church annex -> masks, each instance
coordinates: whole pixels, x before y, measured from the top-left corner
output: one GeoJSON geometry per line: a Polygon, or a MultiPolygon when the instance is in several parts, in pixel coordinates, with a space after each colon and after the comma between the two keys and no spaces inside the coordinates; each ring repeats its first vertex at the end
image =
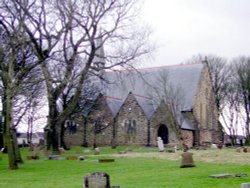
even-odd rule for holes
{"type": "Polygon", "coordinates": [[[119,145],[138,145],[153,146],[157,145],[157,137],[161,137],[165,144],[179,144],[180,140],[190,147],[194,146],[207,145],[214,143],[218,143],[222,140],[222,136],[218,122],[218,115],[216,107],[214,94],[208,68],[205,62],[198,64],[192,64],[158,67],[141,69],[136,71],[104,72],[103,75],[108,82],[102,83],[102,92],[96,97],[90,110],[85,115],[81,114],[77,116],[73,119],[74,123],[69,121],[66,123],[65,142],[67,146],[78,145],[98,146],[119,145]],[[74,131],[72,131],[72,125],[74,125],[74,131]]]}

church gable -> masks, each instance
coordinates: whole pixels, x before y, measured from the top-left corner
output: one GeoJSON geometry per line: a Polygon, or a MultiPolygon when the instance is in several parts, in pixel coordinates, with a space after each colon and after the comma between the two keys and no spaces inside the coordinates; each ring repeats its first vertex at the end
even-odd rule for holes
{"type": "MultiPolygon", "coordinates": [[[[160,128],[164,126],[167,130],[167,133],[164,135],[167,136],[165,143],[177,143],[176,132],[174,128],[174,126],[176,126],[174,122],[175,120],[175,119],[169,111],[170,110],[169,108],[163,100],[162,100],[152,116],[152,117],[150,121],[150,128],[151,131],[150,136],[150,141],[152,145],[157,145],[157,137],[161,137],[161,132],[160,128]]],[[[162,138],[163,140],[165,139],[163,138],[162,138]]]]}
{"type": "Polygon", "coordinates": [[[111,141],[113,137],[113,126],[114,120],[113,113],[108,104],[107,103],[106,97],[101,94],[97,97],[97,98],[90,112],[89,113],[87,120],[86,133],[86,139],[88,143],[93,143],[93,145],[99,146],[106,145],[110,145],[111,141]]]}
{"type": "Polygon", "coordinates": [[[218,128],[218,114],[215,102],[215,96],[214,92],[212,88],[212,81],[209,72],[208,66],[204,63],[205,65],[203,70],[201,76],[198,89],[196,94],[195,101],[193,109],[193,113],[195,117],[198,124],[198,129],[200,130],[199,141],[201,143],[219,143],[221,139],[219,135],[221,134],[218,128]],[[212,136],[215,135],[217,136],[212,136]]]}
{"type": "Polygon", "coordinates": [[[141,145],[146,143],[147,141],[148,121],[147,117],[138,102],[135,96],[131,93],[129,93],[121,108],[120,109],[118,117],[117,115],[116,134],[116,142],[120,144],[121,145],[141,145]]]}

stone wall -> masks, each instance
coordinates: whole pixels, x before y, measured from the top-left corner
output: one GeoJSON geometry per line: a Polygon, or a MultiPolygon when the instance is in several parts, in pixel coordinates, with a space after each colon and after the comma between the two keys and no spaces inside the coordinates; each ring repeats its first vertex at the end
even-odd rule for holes
{"type": "Polygon", "coordinates": [[[208,68],[209,67],[205,66],[202,72],[200,81],[197,93],[196,94],[195,102],[193,110],[195,118],[196,118],[198,124],[198,128],[200,133],[199,140],[199,144],[206,143],[211,142],[209,143],[214,143],[215,141],[212,136],[214,132],[218,132],[219,131],[218,124],[218,114],[217,109],[215,103],[215,97],[214,93],[212,89],[212,84],[208,68]]]}
{"type": "MultiPolygon", "coordinates": [[[[70,127],[66,127],[64,137],[65,142],[66,146],[70,148],[72,146],[78,145],[79,146],[83,144],[83,140],[84,124],[84,118],[80,115],[70,120],[77,125],[76,127],[76,131],[74,131],[70,130],[70,127]]],[[[67,125],[67,121],[66,123],[65,127],[67,125]]]]}
{"type": "Polygon", "coordinates": [[[183,140],[183,144],[187,145],[189,148],[193,147],[194,143],[194,132],[189,130],[181,130],[181,135],[183,140]]]}
{"type": "Polygon", "coordinates": [[[104,97],[100,97],[97,101],[93,108],[93,109],[89,114],[87,121],[86,132],[86,139],[88,143],[88,145],[93,145],[95,141],[97,146],[101,146],[110,145],[113,137],[113,117],[111,112],[107,105],[107,104],[104,97]],[[95,130],[100,130],[95,133],[94,129],[95,130]]]}
{"type": "Polygon", "coordinates": [[[101,95],[97,100],[91,111],[88,116],[88,117],[85,122],[83,118],[80,114],[74,118],[74,121],[78,124],[77,129],[75,133],[71,133],[68,129],[66,129],[65,134],[65,142],[67,146],[78,145],[93,146],[95,141],[97,147],[98,146],[103,146],[110,145],[113,137],[113,119],[112,114],[105,101],[105,98],[101,95]],[[95,134],[95,126],[97,123],[97,126],[101,127],[101,129],[97,128],[97,129],[101,130],[95,134]]]}
{"type": "Polygon", "coordinates": [[[165,125],[168,129],[168,137],[169,144],[175,143],[177,142],[176,133],[176,132],[173,127],[175,126],[173,120],[174,122],[173,117],[171,117],[170,113],[168,113],[169,108],[168,110],[167,104],[166,106],[163,101],[156,110],[151,119],[150,124],[150,144],[156,146],[157,144],[158,130],[160,126],[161,125],[165,125]]]}
{"type": "Polygon", "coordinates": [[[116,143],[119,145],[145,145],[147,144],[148,136],[147,138],[148,132],[148,122],[147,118],[132,93],[130,93],[121,108],[119,112],[119,114],[117,118],[116,129],[116,143]]]}

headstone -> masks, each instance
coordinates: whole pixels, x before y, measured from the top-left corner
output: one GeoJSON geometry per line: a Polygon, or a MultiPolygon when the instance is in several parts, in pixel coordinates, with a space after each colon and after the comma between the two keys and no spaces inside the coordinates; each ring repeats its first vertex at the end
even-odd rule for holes
{"type": "Polygon", "coordinates": [[[78,159],[78,160],[83,161],[84,159],[84,157],[83,156],[79,156],[78,159]]]}
{"type": "Polygon", "coordinates": [[[100,153],[100,149],[99,148],[95,148],[94,150],[94,154],[97,155],[101,154],[100,153]]]}
{"type": "Polygon", "coordinates": [[[157,142],[159,151],[162,152],[164,151],[164,147],[163,142],[161,138],[162,137],[157,137],[157,142]]]}
{"type": "Polygon", "coordinates": [[[48,156],[48,159],[51,160],[64,160],[64,158],[62,158],[58,155],[52,155],[48,156]]]}
{"type": "Polygon", "coordinates": [[[237,149],[236,147],[236,152],[240,152],[239,153],[241,152],[241,148],[239,146],[237,149]]]}
{"type": "Polygon", "coordinates": [[[116,159],[99,159],[98,161],[101,163],[112,162],[116,161],[114,160],[116,159]]]}
{"type": "Polygon", "coordinates": [[[65,151],[63,147],[59,147],[59,154],[61,155],[65,153],[65,151]]]}
{"type": "Polygon", "coordinates": [[[84,177],[84,184],[83,188],[110,188],[110,179],[108,174],[106,173],[96,172],[91,174],[90,174],[84,177]]]}
{"type": "Polygon", "coordinates": [[[123,151],[118,151],[118,154],[126,154],[128,152],[125,150],[121,150],[123,151]]]}
{"type": "Polygon", "coordinates": [[[242,177],[247,177],[247,174],[243,173],[231,174],[226,174],[228,173],[224,174],[217,174],[211,175],[208,177],[215,178],[227,178],[242,177]]]}
{"type": "Polygon", "coordinates": [[[248,148],[244,147],[243,150],[244,153],[247,153],[248,152],[248,148]]]}
{"type": "Polygon", "coordinates": [[[217,145],[215,144],[211,144],[211,148],[214,149],[218,148],[217,147],[217,145]]]}
{"type": "Polygon", "coordinates": [[[191,167],[195,167],[193,159],[193,153],[187,152],[183,152],[181,155],[182,159],[180,168],[181,167],[182,168],[191,167]]]}
{"type": "Polygon", "coordinates": [[[250,188],[250,183],[242,183],[241,186],[241,188],[250,188]]]}
{"type": "Polygon", "coordinates": [[[215,178],[220,178],[218,179],[223,178],[230,178],[235,176],[232,174],[213,174],[215,175],[211,175],[208,177],[215,178]]]}
{"type": "Polygon", "coordinates": [[[221,142],[220,141],[217,145],[218,150],[219,149],[222,149],[223,147],[223,143],[221,142]]]}

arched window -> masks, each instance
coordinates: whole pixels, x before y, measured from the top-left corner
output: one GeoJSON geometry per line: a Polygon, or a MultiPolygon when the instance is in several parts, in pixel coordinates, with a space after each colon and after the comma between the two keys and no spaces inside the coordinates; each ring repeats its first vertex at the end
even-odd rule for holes
{"type": "Polygon", "coordinates": [[[136,120],[125,120],[125,127],[127,134],[135,134],[136,132],[136,120]]]}
{"type": "Polygon", "coordinates": [[[76,122],[72,120],[68,120],[66,123],[66,130],[67,130],[69,134],[75,134],[77,131],[77,126],[76,122]]]}

